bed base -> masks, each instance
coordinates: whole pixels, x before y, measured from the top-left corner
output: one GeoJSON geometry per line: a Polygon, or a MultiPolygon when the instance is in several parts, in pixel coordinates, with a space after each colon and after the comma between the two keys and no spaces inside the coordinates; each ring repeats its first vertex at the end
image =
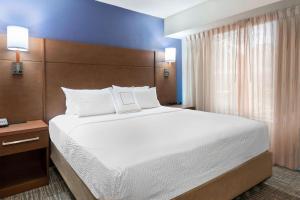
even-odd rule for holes
{"type": "MultiPolygon", "coordinates": [[[[222,175],[215,178],[210,181],[199,186],[173,199],[174,200],[229,200],[234,198],[258,184],[266,179],[272,175],[272,161],[270,152],[265,152],[261,154],[237,167],[222,175]]],[[[97,200],[79,177],[57,149],[53,143],[51,143],[51,158],[56,167],[76,199],[79,200],[97,200]]]]}

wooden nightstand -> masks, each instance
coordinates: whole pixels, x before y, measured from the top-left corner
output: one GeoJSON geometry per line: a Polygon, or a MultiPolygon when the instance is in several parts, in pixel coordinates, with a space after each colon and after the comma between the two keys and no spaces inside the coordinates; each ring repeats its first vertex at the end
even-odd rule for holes
{"type": "Polygon", "coordinates": [[[195,107],[191,107],[185,106],[181,104],[176,104],[172,105],[167,105],[168,107],[179,108],[186,109],[195,110],[195,107]]]}
{"type": "Polygon", "coordinates": [[[49,180],[48,172],[49,158],[49,141],[48,126],[42,121],[31,121],[21,124],[11,125],[5,128],[0,128],[0,198],[1,198],[15,194],[48,184],[49,180]]]}

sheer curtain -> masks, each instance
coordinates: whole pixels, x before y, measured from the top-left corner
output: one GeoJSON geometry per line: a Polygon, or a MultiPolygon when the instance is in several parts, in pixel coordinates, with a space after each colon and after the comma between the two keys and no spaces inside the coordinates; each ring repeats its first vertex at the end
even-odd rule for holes
{"type": "Polygon", "coordinates": [[[266,122],[269,126],[271,141],[271,149],[274,154],[274,162],[278,164],[292,168],[300,167],[300,134],[299,101],[300,91],[299,46],[300,35],[299,6],[253,18],[190,36],[185,40],[187,45],[184,91],[184,104],[196,106],[197,110],[237,115],[266,122]]]}

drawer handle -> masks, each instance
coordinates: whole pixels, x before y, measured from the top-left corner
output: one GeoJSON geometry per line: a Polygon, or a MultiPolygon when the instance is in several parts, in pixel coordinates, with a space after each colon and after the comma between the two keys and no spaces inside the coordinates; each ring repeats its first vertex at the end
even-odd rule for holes
{"type": "Polygon", "coordinates": [[[23,143],[29,142],[36,141],[40,139],[39,137],[35,137],[33,138],[32,138],[20,140],[8,142],[2,142],[2,146],[6,146],[18,144],[23,143]]]}

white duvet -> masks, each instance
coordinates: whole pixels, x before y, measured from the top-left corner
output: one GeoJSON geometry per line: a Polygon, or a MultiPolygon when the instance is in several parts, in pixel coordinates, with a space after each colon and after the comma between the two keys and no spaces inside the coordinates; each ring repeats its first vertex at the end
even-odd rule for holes
{"type": "Polygon", "coordinates": [[[100,116],[80,118],[75,116],[65,115],[58,116],[50,121],[50,134],[51,140],[97,199],[110,200],[152,200],[164,200],[173,198],[198,186],[222,174],[256,156],[268,149],[268,139],[267,128],[263,123],[238,117],[195,111],[164,107],[160,107],[141,111],[137,113],[123,114],[115,114],[100,116]]]}

